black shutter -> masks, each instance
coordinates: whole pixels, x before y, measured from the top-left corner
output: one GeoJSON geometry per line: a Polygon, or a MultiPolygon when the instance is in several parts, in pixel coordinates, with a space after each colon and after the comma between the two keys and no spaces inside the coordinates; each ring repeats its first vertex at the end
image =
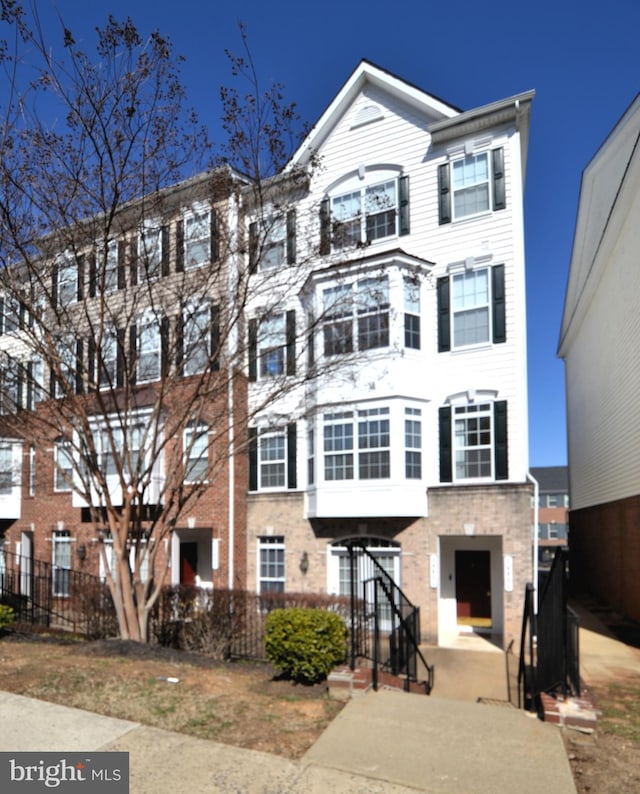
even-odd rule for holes
{"type": "Polygon", "coordinates": [[[506,340],[506,307],[505,296],[504,273],[504,265],[498,265],[493,267],[491,271],[492,281],[492,319],[493,343],[504,343],[506,340]]]}
{"type": "Polygon", "coordinates": [[[117,331],[116,366],[116,387],[122,387],[125,382],[125,374],[126,358],[125,354],[126,336],[124,329],[119,328],[117,331]]]}
{"type": "Polygon", "coordinates": [[[290,423],[287,427],[287,488],[292,489],[297,488],[297,430],[296,423],[290,423]]]}
{"type": "Polygon", "coordinates": [[[133,385],[135,385],[137,378],[137,324],[132,324],[129,329],[129,362],[130,380],[133,385]]]}
{"type": "Polygon", "coordinates": [[[410,233],[409,191],[409,177],[405,175],[399,178],[399,235],[402,236],[410,233]]]}
{"type": "Polygon", "coordinates": [[[250,382],[255,382],[257,379],[257,336],[258,324],[256,319],[250,319],[248,325],[248,373],[250,382]]]}
{"type": "Polygon", "coordinates": [[[507,401],[496,401],[494,404],[494,433],[495,439],[494,446],[495,480],[504,480],[508,479],[508,450],[507,427],[507,401]]]}
{"type": "Polygon", "coordinates": [[[258,226],[256,221],[249,224],[249,270],[251,274],[255,273],[257,269],[258,263],[258,226]]]}
{"type": "Polygon", "coordinates": [[[168,276],[170,271],[169,248],[169,227],[164,224],[161,228],[161,272],[162,276],[168,276]]]}
{"type": "Polygon", "coordinates": [[[493,189],[493,209],[497,210],[506,209],[506,204],[505,182],[504,167],[504,154],[502,148],[492,150],[493,189]]]}
{"type": "MultiPolygon", "coordinates": [[[[117,287],[119,290],[126,288],[126,259],[127,245],[125,241],[119,241],[118,244],[117,281],[117,287]]],[[[132,286],[137,285],[137,257],[132,257],[132,261],[130,267],[130,281],[132,286]]]]}
{"type": "Polygon", "coordinates": [[[289,310],[286,314],[286,375],[295,375],[296,371],[296,329],[295,310],[289,310]]]}
{"type": "Polygon", "coordinates": [[[330,253],[331,247],[331,225],[330,202],[329,198],[327,197],[322,200],[320,207],[320,246],[319,251],[320,255],[326,255],[330,253]]]}
{"type": "Polygon", "coordinates": [[[34,372],[34,362],[31,360],[26,363],[26,406],[27,410],[33,410],[35,406],[35,395],[34,372]]]}
{"type": "Polygon", "coordinates": [[[440,472],[440,482],[453,482],[452,456],[452,413],[451,406],[443,406],[439,408],[439,450],[440,472]]]}
{"type": "Polygon", "coordinates": [[[55,263],[52,265],[51,276],[51,303],[53,307],[57,307],[58,299],[58,267],[55,263]]]}
{"type": "Polygon", "coordinates": [[[249,456],[249,490],[254,491],[258,490],[258,436],[256,428],[249,428],[249,442],[248,446],[249,456]]]}
{"type": "Polygon", "coordinates": [[[4,298],[0,296],[0,335],[4,335],[4,298]]]}
{"type": "Polygon", "coordinates": [[[292,209],[287,212],[286,221],[286,245],[287,265],[294,265],[296,261],[296,209],[292,209]]]}
{"type": "Polygon", "coordinates": [[[450,168],[449,163],[438,165],[438,189],[439,211],[439,225],[451,222],[451,206],[450,183],[450,168]]]}
{"type": "Polygon", "coordinates": [[[170,326],[169,319],[163,316],[160,322],[161,348],[161,377],[164,378],[168,376],[169,372],[169,354],[170,332],[170,326]]]}
{"type": "Polygon", "coordinates": [[[449,277],[442,277],[437,280],[437,303],[438,325],[438,352],[445,352],[451,350],[450,294],[450,282],[449,277]]]}
{"type": "Polygon", "coordinates": [[[96,256],[94,252],[89,255],[89,266],[88,268],[89,276],[88,293],[90,298],[95,298],[96,294],[96,256]]]}
{"type": "Polygon", "coordinates": [[[220,367],[220,307],[212,304],[210,314],[210,347],[211,367],[213,371],[219,371],[220,367]]]}
{"type": "Polygon", "coordinates": [[[88,391],[94,391],[97,385],[96,360],[96,346],[94,337],[90,335],[87,345],[87,371],[88,391]]]}
{"type": "Polygon", "coordinates": [[[179,376],[182,376],[184,369],[183,365],[184,355],[184,325],[185,321],[183,312],[176,318],[176,330],[175,353],[175,361],[176,371],[179,376]]]}
{"type": "Polygon", "coordinates": [[[84,281],[85,259],[85,254],[80,254],[77,259],[77,300],[82,302],[84,295],[84,281]]]}
{"type": "Polygon", "coordinates": [[[220,237],[219,218],[218,214],[215,210],[211,210],[210,217],[211,228],[210,232],[211,234],[211,250],[210,252],[211,262],[217,262],[220,258],[220,237]]]}
{"type": "Polygon", "coordinates": [[[17,363],[16,380],[16,402],[15,409],[20,411],[23,407],[23,398],[22,398],[24,382],[25,378],[24,373],[24,367],[22,363],[17,363]]]}
{"type": "MultiPolygon", "coordinates": [[[[185,224],[183,219],[176,222],[176,251],[175,268],[176,272],[184,272],[184,238],[185,224]]],[[[163,241],[163,258],[164,256],[164,239],[163,241]]]]}
{"type": "Polygon", "coordinates": [[[78,339],[76,342],[75,371],[75,394],[82,394],[84,391],[84,378],[83,355],[84,352],[82,339],[78,339]]]}
{"type": "Polygon", "coordinates": [[[311,371],[315,364],[315,331],[314,324],[315,322],[313,314],[309,313],[307,319],[308,323],[307,342],[307,366],[309,371],[311,371]]]}

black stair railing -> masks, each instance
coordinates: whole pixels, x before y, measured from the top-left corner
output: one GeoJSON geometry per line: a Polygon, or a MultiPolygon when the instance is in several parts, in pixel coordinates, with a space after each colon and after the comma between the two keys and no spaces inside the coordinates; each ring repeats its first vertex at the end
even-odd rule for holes
{"type": "Polygon", "coordinates": [[[418,659],[422,664],[427,677],[424,683],[426,693],[430,692],[433,686],[434,668],[428,664],[419,648],[420,634],[420,621],[419,608],[413,605],[390,575],[362,543],[350,543],[348,547],[350,563],[351,593],[351,668],[355,667],[356,657],[366,658],[373,663],[372,672],[374,689],[378,689],[378,674],[381,669],[397,676],[404,676],[407,684],[418,681],[418,659]],[[363,579],[363,567],[360,563],[363,559],[367,561],[368,577],[363,579]]]}
{"type": "Polygon", "coordinates": [[[518,705],[531,710],[540,709],[539,698],[542,692],[580,696],[579,651],[579,624],[577,615],[568,605],[568,550],[564,547],[557,550],[548,576],[539,598],[537,615],[534,608],[534,587],[529,583],[526,588],[521,639],[518,681],[518,705]]]}

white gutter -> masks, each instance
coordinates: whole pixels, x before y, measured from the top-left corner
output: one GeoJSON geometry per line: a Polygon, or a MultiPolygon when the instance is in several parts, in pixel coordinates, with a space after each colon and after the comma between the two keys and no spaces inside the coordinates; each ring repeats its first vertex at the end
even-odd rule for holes
{"type": "Polygon", "coordinates": [[[538,556],[539,548],[539,483],[533,476],[529,470],[526,477],[534,486],[534,517],[533,530],[534,534],[533,541],[533,568],[534,604],[534,612],[537,616],[538,610],[538,588],[539,566],[538,556]]]}

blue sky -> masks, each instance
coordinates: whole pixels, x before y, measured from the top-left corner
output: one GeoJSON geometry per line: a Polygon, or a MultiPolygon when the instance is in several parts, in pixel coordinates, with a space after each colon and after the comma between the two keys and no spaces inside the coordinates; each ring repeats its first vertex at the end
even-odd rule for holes
{"type": "Polygon", "coordinates": [[[401,4],[379,0],[325,0],[321,3],[302,3],[289,0],[235,0],[233,6],[192,0],[164,4],[149,0],[36,0],[47,29],[57,8],[79,43],[86,37],[88,48],[93,45],[92,30],[111,13],[118,18],[130,15],[142,31],[158,28],[172,39],[176,50],[188,59],[182,72],[191,102],[217,139],[220,110],[218,87],[231,82],[225,48],[240,52],[238,21],[246,23],[252,50],[262,80],[283,82],[288,99],[296,102],[303,118],[314,123],[362,57],[367,59],[464,110],[535,88],[525,200],[529,365],[530,465],[534,466],[566,464],[564,373],[556,352],[582,170],[639,90],[640,82],[637,35],[640,28],[639,0],[538,0],[531,2],[496,0],[489,4],[463,0],[454,3],[408,0],[401,4]]]}

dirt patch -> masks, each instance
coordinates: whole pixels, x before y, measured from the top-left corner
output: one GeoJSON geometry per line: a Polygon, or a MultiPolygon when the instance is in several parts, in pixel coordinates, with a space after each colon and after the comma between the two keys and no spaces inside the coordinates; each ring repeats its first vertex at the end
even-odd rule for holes
{"type": "Polygon", "coordinates": [[[297,759],[310,747],[341,708],[342,704],[328,698],[326,685],[302,686],[276,676],[269,665],[258,663],[219,663],[201,655],[119,640],[110,640],[85,643],[50,637],[27,637],[13,633],[0,640],[0,689],[165,729],[297,759]]]}

